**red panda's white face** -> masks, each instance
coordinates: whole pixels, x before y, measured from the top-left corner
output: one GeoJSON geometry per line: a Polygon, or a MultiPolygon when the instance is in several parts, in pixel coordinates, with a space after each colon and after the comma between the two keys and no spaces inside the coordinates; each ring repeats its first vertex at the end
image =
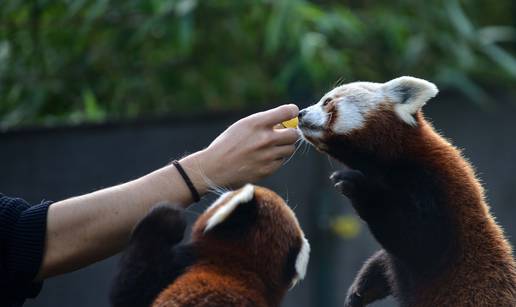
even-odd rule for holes
{"type": "Polygon", "coordinates": [[[303,137],[322,151],[328,151],[328,140],[341,136],[351,136],[362,130],[369,129],[384,116],[379,114],[387,112],[395,116],[399,125],[410,126],[417,125],[414,116],[428,100],[436,95],[438,91],[435,85],[427,81],[411,77],[401,77],[385,83],[355,82],[339,86],[324,95],[318,103],[300,111],[299,118],[299,129],[303,137]]]}
{"type": "Polygon", "coordinates": [[[234,261],[250,263],[274,283],[287,286],[293,286],[305,276],[309,258],[310,247],[294,213],[281,197],[269,189],[248,184],[241,189],[225,193],[215,202],[197,219],[192,232],[192,239],[196,244],[204,246],[209,253],[234,261]]]}

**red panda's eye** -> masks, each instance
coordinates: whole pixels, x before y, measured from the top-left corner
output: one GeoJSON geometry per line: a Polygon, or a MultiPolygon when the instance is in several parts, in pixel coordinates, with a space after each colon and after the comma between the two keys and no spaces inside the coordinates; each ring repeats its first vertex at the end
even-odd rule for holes
{"type": "Polygon", "coordinates": [[[323,103],[322,105],[324,106],[328,105],[331,101],[331,98],[326,98],[323,103]]]}

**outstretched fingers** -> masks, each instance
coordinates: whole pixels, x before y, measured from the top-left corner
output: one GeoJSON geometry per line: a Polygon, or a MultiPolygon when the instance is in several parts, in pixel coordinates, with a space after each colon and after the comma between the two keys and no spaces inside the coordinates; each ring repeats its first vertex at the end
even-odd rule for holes
{"type": "Polygon", "coordinates": [[[256,120],[257,124],[266,127],[273,127],[281,122],[286,121],[298,116],[299,108],[294,104],[283,105],[269,110],[257,113],[253,115],[253,120],[256,120]]]}
{"type": "Polygon", "coordinates": [[[286,128],[284,129],[274,129],[273,134],[273,144],[277,146],[290,145],[294,144],[299,138],[299,134],[297,130],[292,128],[286,128]]]}

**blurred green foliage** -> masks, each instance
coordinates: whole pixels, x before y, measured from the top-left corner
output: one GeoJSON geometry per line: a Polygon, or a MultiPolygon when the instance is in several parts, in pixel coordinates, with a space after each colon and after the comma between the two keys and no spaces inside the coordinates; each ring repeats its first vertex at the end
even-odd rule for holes
{"type": "Polygon", "coordinates": [[[396,76],[408,74],[431,79],[440,85],[461,90],[477,103],[484,103],[490,99],[483,88],[494,85],[508,87],[516,81],[515,38],[516,2],[511,0],[482,1],[478,0],[392,1],[380,0],[376,1],[235,0],[202,1],[190,0],[4,0],[0,5],[0,124],[3,128],[21,124],[77,122],[124,118],[247,107],[254,104],[274,104],[293,100],[309,100],[329,89],[338,80],[345,82],[357,80],[383,81],[396,76]]]}

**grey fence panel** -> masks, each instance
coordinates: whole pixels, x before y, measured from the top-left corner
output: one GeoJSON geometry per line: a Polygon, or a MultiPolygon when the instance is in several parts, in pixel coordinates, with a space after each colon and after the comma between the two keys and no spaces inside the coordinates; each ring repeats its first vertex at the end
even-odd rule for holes
{"type": "MultiPolygon", "coordinates": [[[[171,122],[126,125],[113,125],[27,132],[13,132],[0,134],[0,167],[7,176],[0,177],[0,191],[6,194],[20,196],[37,203],[43,198],[57,200],[85,193],[135,178],[163,165],[172,159],[204,147],[236,117],[217,120],[201,121],[179,124],[171,122]]],[[[305,152],[302,147],[293,159],[276,174],[260,183],[273,189],[287,199],[296,212],[313,248],[307,279],[288,294],[284,306],[341,306],[348,286],[364,261],[379,247],[363,223],[356,237],[346,239],[336,236],[327,224],[338,215],[355,216],[348,202],[332,189],[327,178],[331,171],[339,167],[338,163],[329,159],[312,149],[305,152]]],[[[486,112],[464,103],[451,100],[438,99],[427,107],[427,113],[436,127],[461,148],[475,166],[487,189],[487,197],[499,222],[514,242],[516,235],[516,225],[513,221],[516,216],[516,165],[513,160],[516,155],[516,109],[511,105],[500,105],[496,111],[486,112]]],[[[75,272],[47,280],[40,297],[25,304],[30,307],[57,306],[108,306],[107,295],[117,256],[75,272]]],[[[202,211],[213,197],[193,206],[194,211],[202,211]]],[[[396,306],[393,299],[377,303],[373,306],[396,306]]],[[[196,217],[193,213],[188,215],[191,221],[196,217]]]]}

